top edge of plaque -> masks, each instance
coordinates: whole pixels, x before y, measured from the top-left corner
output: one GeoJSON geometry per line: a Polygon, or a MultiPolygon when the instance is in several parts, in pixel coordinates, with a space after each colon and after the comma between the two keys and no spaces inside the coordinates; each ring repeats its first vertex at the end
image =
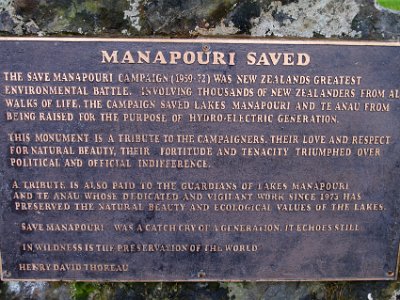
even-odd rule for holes
{"type": "Polygon", "coordinates": [[[147,42],[162,43],[206,43],[229,44],[261,44],[282,45],[286,44],[291,45],[326,45],[349,46],[375,46],[398,47],[400,46],[400,39],[395,41],[384,41],[362,40],[347,40],[329,39],[325,40],[321,39],[299,39],[277,38],[272,39],[266,38],[242,37],[236,38],[216,37],[210,38],[206,37],[196,38],[164,38],[160,37],[152,38],[147,37],[133,38],[109,38],[87,37],[0,37],[0,42],[5,41],[23,41],[50,42],[54,41],[69,42],[125,42],[130,43],[134,42],[141,43],[147,42]]]}

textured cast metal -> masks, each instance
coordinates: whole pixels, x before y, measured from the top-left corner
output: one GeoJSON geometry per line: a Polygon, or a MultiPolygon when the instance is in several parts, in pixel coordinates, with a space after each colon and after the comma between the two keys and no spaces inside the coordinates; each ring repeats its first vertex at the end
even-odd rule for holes
{"type": "MultiPolygon", "coordinates": [[[[264,97],[263,100],[310,101],[318,105],[326,100],[356,103],[375,102],[390,104],[390,112],[376,113],[335,111],[339,124],[292,124],[190,123],[186,121],[166,124],[125,122],[10,122],[5,119],[6,103],[5,85],[27,85],[27,81],[15,83],[5,82],[3,72],[92,72],[131,73],[194,74],[195,80],[180,87],[218,86],[214,82],[202,84],[197,74],[252,75],[279,75],[302,74],[310,76],[321,75],[357,75],[363,77],[360,88],[387,89],[399,89],[400,67],[399,47],[394,45],[374,44],[305,42],[226,41],[76,40],[55,39],[35,40],[3,39],[0,44],[1,166],[1,241],[2,279],[37,280],[160,281],[233,280],[354,280],[377,279],[386,280],[395,278],[399,238],[398,220],[400,131],[400,99],[368,99],[357,97],[349,99],[296,98],[292,95],[278,98],[264,97]],[[357,135],[392,136],[391,143],[381,147],[382,157],[294,157],[267,157],[213,156],[208,158],[211,167],[204,169],[165,169],[141,168],[118,169],[96,168],[12,168],[9,163],[11,143],[6,135],[11,132],[102,133],[106,135],[124,133],[216,135],[324,135],[328,136],[357,135]],[[82,186],[86,182],[175,182],[179,185],[184,182],[233,182],[240,186],[247,183],[348,182],[351,192],[363,194],[359,203],[373,203],[384,205],[385,210],[366,212],[344,211],[281,212],[256,212],[174,211],[170,212],[128,211],[16,211],[12,181],[77,181],[81,185],[77,192],[85,192],[82,186]],[[362,230],[355,232],[217,232],[120,232],[114,230],[114,224],[202,224],[211,226],[225,224],[247,225],[280,224],[282,229],[285,224],[358,224],[362,230]],[[138,51],[205,51],[236,52],[236,65],[134,64],[101,64],[101,50],[138,51]],[[200,251],[154,251],[125,253],[116,251],[22,251],[22,243],[77,244],[144,244],[200,246],[200,251]],[[245,64],[245,53],[250,52],[306,52],[312,60],[308,66],[250,66],[245,64]],[[23,222],[30,223],[100,223],[104,225],[104,232],[28,232],[20,230],[23,222]],[[69,270],[20,271],[18,265],[31,263],[55,265],[88,264],[129,265],[128,272],[111,271],[69,270]],[[228,244],[256,246],[257,251],[229,252],[224,249],[228,244]],[[223,251],[204,252],[205,244],[220,246],[223,251]]],[[[179,201],[158,201],[158,204],[180,203],[185,204],[269,204],[274,207],[279,201],[258,200],[256,194],[262,192],[289,193],[289,190],[261,191],[253,187],[250,192],[255,194],[252,200],[244,201],[227,200],[213,201],[206,198],[207,192],[223,192],[214,190],[200,192],[204,196],[203,200],[182,201],[185,190],[178,188],[179,201]]],[[[140,97],[140,86],[158,87],[163,83],[116,83],[114,85],[127,86],[135,99],[150,99],[159,104],[161,100],[224,100],[228,103],[235,100],[250,100],[239,97],[162,96],[140,97]]],[[[162,110],[164,114],[219,113],[215,110],[162,110]]],[[[168,145],[162,143],[149,145],[153,158],[163,158],[155,154],[160,146],[183,146],[175,142],[168,145]]],[[[258,83],[251,85],[231,83],[229,87],[273,88],[272,85],[258,83]]],[[[97,205],[101,200],[86,201],[82,200],[50,200],[47,202],[68,203],[90,202],[97,205]]],[[[241,144],[211,145],[215,153],[218,147],[241,147],[241,144]]],[[[285,114],[312,114],[296,111],[293,105],[285,114]]],[[[79,103],[94,96],[75,96],[79,103]]],[[[119,98],[110,96],[98,96],[104,101],[119,98]]],[[[224,113],[250,113],[227,109],[224,113]]],[[[135,203],[119,199],[112,203],[135,203]]],[[[344,88],[329,85],[317,88],[344,88]]],[[[62,96],[49,98],[67,99],[72,97],[62,96]]],[[[332,200],[317,203],[331,205],[332,200]]],[[[139,157],[129,157],[134,164],[139,157]]],[[[96,84],[84,83],[89,89],[96,84]]],[[[33,96],[12,96],[25,99],[33,96]]],[[[289,89],[302,86],[286,85],[289,89]]],[[[98,110],[84,110],[98,114],[98,110]]],[[[36,96],[41,100],[47,96],[36,96]]],[[[162,111],[157,107],[153,112],[162,111]]],[[[261,100],[255,96],[251,100],[261,100]]]]}

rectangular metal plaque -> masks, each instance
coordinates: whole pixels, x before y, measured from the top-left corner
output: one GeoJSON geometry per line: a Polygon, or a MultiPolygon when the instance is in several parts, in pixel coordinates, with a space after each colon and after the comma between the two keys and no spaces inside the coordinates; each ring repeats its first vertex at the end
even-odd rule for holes
{"type": "Polygon", "coordinates": [[[392,280],[396,278],[399,240],[400,115],[400,43],[377,43],[234,40],[117,40],[95,39],[27,39],[1,38],[0,42],[1,168],[1,280],[213,281],[218,280],[392,280]]]}

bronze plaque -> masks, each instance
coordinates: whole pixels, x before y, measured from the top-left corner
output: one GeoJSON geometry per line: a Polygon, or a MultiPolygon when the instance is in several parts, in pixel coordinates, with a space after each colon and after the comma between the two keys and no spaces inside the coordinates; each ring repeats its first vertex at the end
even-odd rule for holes
{"type": "Polygon", "coordinates": [[[400,117],[400,68],[399,43],[376,43],[237,40],[142,40],[1,38],[0,43],[1,149],[1,240],[2,280],[182,281],[251,280],[392,280],[396,278],[399,240],[400,117]]]}

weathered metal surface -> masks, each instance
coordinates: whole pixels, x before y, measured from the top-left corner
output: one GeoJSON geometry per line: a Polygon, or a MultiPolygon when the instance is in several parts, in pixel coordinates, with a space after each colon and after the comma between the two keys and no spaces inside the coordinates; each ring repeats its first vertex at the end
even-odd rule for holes
{"type": "Polygon", "coordinates": [[[2,39],[0,43],[1,145],[1,241],[2,279],[147,281],[246,280],[331,280],[396,279],[399,237],[398,213],[400,74],[399,44],[243,41],[221,40],[126,40],[2,39]]]}

